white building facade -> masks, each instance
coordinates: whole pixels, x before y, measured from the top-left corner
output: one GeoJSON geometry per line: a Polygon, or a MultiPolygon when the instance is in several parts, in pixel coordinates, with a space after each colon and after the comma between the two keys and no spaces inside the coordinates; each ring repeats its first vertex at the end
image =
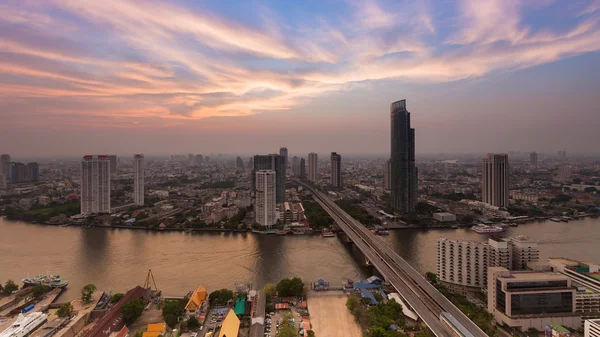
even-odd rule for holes
{"type": "Polygon", "coordinates": [[[97,156],[87,155],[82,158],[81,165],[81,214],[110,213],[111,206],[110,199],[110,161],[107,155],[99,155],[97,156]]]}
{"type": "Polygon", "coordinates": [[[273,170],[258,170],[255,175],[256,183],[255,217],[255,221],[262,226],[269,228],[274,225],[277,219],[276,214],[276,172],[273,170]]]}
{"type": "Polygon", "coordinates": [[[143,154],[135,154],[134,157],[134,183],[133,196],[135,205],[140,206],[144,206],[144,174],[145,176],[144,158],[143,154]]]}
{"type": "Polygon", "coordinates": [[[600,319],[595,319],[591,320],[586,320],[584,323],[584,337],[600,337],[600,319]]]}

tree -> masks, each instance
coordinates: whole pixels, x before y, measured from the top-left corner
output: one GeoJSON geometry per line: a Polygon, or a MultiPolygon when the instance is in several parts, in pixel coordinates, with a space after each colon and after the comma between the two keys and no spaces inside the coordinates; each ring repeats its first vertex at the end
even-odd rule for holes
{"type": "Polygon", "coordinates": [[[124,295],[123,293],[117,293],[113,295],[111,299],[111,303],[113,304],[118,302],[124,295]]]}
{"type": "Polygon", "coordinates": [[[315,334],[313,330],[308,330],[307,333],[307,337],[315,337],[315,334]]]}
{"type": "Polygon", "coordinates": [[[427,272],[426,274],[426,278],[432,285],[436,285],[438,280],[438,278],[436,274],[432,272],[427,272]]]}
{"type": "Polygon", "coordinates": [[[122,318],[126,325],[129,325],[136,321],[142,314],[144,310],[145,304],[139,299],[135,299],[137,300],[132,300],[125,303],[121,309],[122,318]]]}
{"type": "Polygon", "coordinates": [[[62,318],[67,317],[71,317],[73,314],[74,309],[72,304],[70,303],[72,302],[69,302],[64,304],[57,310],[56,315],[62,318]]]}
{"type": "Polygon", "coordinates": [[[187,299],[183,299],[181,300],[173,301],[169,301],[164,304],[162,311],[163,318],[165,318],[165,321],[168,315],[172,315],[176,318],[184,314],[186,303],[187,305],[187,299]]]}
{"type": "Polygon", "coordinates": [[[301,279],[297,277],[290,279],[283,279],[277,284],[276,288],[279,296],[286,297],[290,296],[294,296],[298,297],[303,295],[304,285],[301,279]]]}
{"type": "Polygon", "coordinates": [[[266,284],[263,288],[263,290],[266,296],[268,296],[272,297],[276,295],[277,289],[275,285],[273,284],[266,284]]]}
{"type": "Polygon", "coordinates": [[[41,284],[37,284],[32,290],[32,296],[34,299],[38,299],[44,295],[49,289],[50,288],[41,284]]]}
{"type": "Polygon", "coordinates": [[[92,295],[96,289],[97,289],[95,285],[91,284],[87,284],[89,285],[84,286],[81,291],[81,299],[84,303],[88,303],[91,302],[92,298],[92,295]]]}
{"type": "Polygon", "coordinates": [[[178,321],[177,317],[175,315],[169,314],[165,316],[165,322],[169,327],[173,329],[177,325],[178,321]]]}
{"type": "Polygon", "coordinates": [[[360,302],[357,296],[352,295],[348,297],[346,304],[346,306],[351,312],[355,310],[360,304],[360,302]]]}
{"type": "Polygon", "coordinates": [[[288,315],[285,315],[282,320],[282,323],[280,328],[279,329],[278,333],[278,337],[297,337],[298,335],[296,328],[291,324],[290,319],[288,315]]]}
{"type": "Polygon", "coordinates": [[[11,294],[19,288],[15,283],[13,280],[8,280],[5,284],[3,289],[3,293],[6,295],[10,295],[11,294]]]}
{"type": "Polygon", "coordinates": [[[194,330],[198,329],[200,324],[199,323],[197,319],[193,316],[189,318],[187,322],[187,326],[190,330],[194,330]]]}
{"type": "Polygon", "coordinates": [[[584,189],[584,192],[588,193],[592,193],[597,191],[598,190],[594,187],[588,187],[584,189]]]}
{"type": "Polygon", "coordinates": [[[209,296],[209,301],[211,305],[211,306],[218,305],[223,305],[227,304],[227,302],[233,298],[233,291],[232,291],[228,289],[221,289],[211,293],[209,296]]]}

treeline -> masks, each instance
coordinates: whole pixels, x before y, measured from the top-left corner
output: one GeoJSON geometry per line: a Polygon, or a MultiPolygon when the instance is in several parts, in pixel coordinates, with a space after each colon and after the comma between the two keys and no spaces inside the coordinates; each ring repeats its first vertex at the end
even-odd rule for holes
{"type": "Polygon", "coordinates": [[[357,200],[349,200],[344,199],[336,201],[336,202],[344,211],[364,225],[381,224],[381,220],[372,216],[363,208],[358,204],[360,202],[357,200]]]}
{"type": "Polygon", "coordinates": [[[328,228],[335,222],[329,215],[317,202],[310,200],[303,200],[302,203],[305,211],[305,215],[308,221],[311,228],[316,229],[328,228]]]}

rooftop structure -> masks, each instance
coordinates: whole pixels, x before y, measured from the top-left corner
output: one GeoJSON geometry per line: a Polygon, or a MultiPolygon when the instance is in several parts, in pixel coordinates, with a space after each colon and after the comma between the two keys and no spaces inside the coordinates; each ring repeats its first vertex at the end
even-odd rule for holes
{"type": "Polygon", "coordinates": [[[200,285],[192,294],[185,307],[188,312],[194,312],[199,310],[207,299],[208,298],[207,289],[202,285],[200,285]]]}
{"type": "Polygon", "coordinates": [[[239,332],[240,321],[233,309],[230,309],[228,313],[223,321],[218,337],[237,337],[239,332]]]}

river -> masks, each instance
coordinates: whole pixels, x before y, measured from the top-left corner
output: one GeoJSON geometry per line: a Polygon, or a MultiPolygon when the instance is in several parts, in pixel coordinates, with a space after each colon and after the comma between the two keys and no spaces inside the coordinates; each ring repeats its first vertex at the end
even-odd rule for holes
{"type": "MultiPolygon", "coordinates": [[[[252,282],[258,286],[277,281],[284,277],[300,276],[306,283],[322,278],[339,285],[348,278],[359,279],[370,276],[353,250],[335,238],[326,239],[316,236],[294,236],[282,237],[241,233],[207,233],[155,232],[121,229],[60,227],[32,224],[0,218],[0,282],[10,279],[17,281],[26,276],[33,276],[47,271],[59,274],[71,283],[61,298],[72,299],[79,297],[79,291],[85,284],[92,283],[102,289],[122,292],[136,285],[144,283],[148,269],[152,269],[159,289],[166,295],[181,296],[203,283],[210,291],[225,287],[230,288],[237,282],[252,282]]],[[[541,258],[545,260],[548,256],[562,256],[600,263],[600,220],[588,218],[567,223],[539,222],[509,228],[505,234],[511,236],[522,234],[535,238],[540,242],[541,258]]],[[[417,269],[423,272],[435,270],[436,239],[443,236],[471,240],[486,240],[486,236],[464,229],[454,230],[398,230],[383,238],[402,256],[417,269]]]]}

